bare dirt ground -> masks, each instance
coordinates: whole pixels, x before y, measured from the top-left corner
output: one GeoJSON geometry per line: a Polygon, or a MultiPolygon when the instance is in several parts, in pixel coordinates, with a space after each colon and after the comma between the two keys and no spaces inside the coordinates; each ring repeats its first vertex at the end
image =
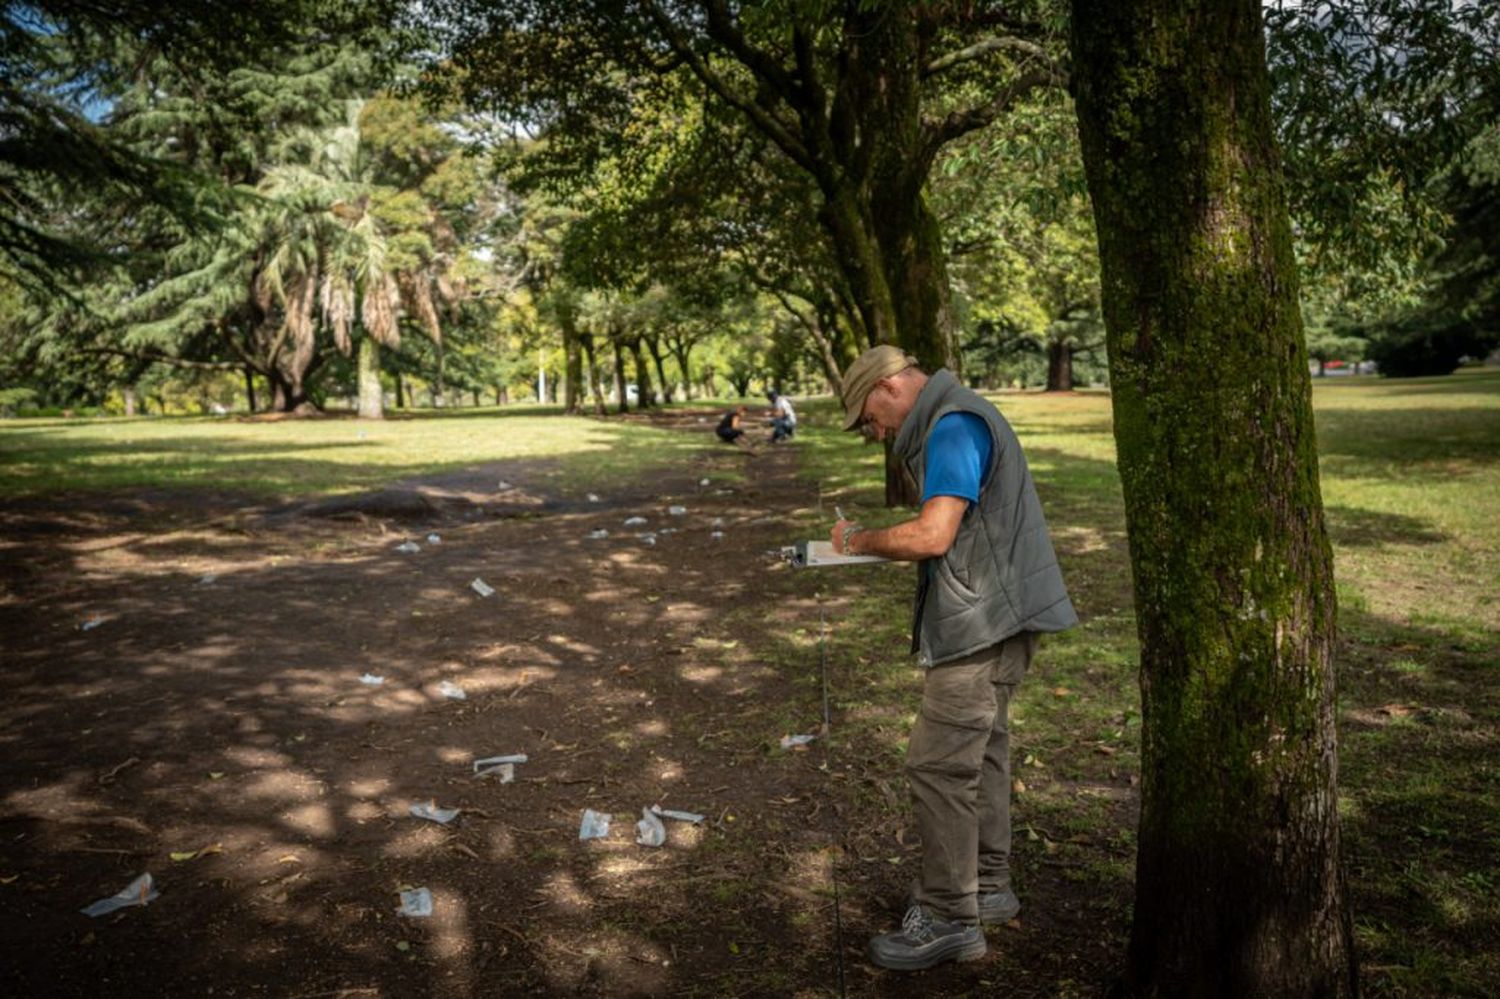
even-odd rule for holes
{"type": "Polygon", "coordinates": [[[1112,946],[1061,876],[1034,876],[1020,923],[990,930],[990,957],[912,977],[876,971],[861,958],[866,937],[889,926],[913,856],[898,771],[872,771],[856,746],[841,760],[779,748],[785,730],[815,732],[822,719],[816,652],[789,668],[785,634],[819,628],[819,601],[766,552],[790,541],[787,516],[819,501],[793,474],[796,445],[744,455],[706,440],[699,464],[579,503],[545,495],[538,465],[491,466],[394,488],[356,504],[257,505],[238,496],[162,492],[0,504],[0,972],[11,995],[294,996],[454,996],[519,994],[837,994],[841,963],[849,994],[1092,992],[1104,980],[1112,946]],[[91,920],[78,911],[150,871],[161,896],[149,905],[91,920]],[[670,821],[664,848],[637,846],[634,823],[649,804],[705,814],[702,826],[670,821]],[[527,753],[511,784],[471,775],[474,757],[527,753]],[[398,916],[398,890],[427,886],[436,904],[430,919],[398,916]],[[585,807],[615,816],[606,840],[578,841],[585,807]],[[420,802],[463,810],[448,827],[410,816],[420,802]],[[465,701],[442,696],[444,680],[463,687],[465,701]],[[745,483],[725,485],[728,468],[747,469],[745,483]],[[469,587],[479,577],[497,592],[485,598],[469,587]]]}

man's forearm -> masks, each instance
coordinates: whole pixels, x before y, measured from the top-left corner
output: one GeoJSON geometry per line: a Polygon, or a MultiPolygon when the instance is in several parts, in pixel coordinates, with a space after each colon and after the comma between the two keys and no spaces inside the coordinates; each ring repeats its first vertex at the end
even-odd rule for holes
{"type": "Polygon", "coordinates": [[[939,556],[946,551],[947,543],[918,517],[883,529],[858,529],[848,535],[847,553],[877,555],[888,559],[914,561],[939,556]]]}
{"type": "Polygon", "coordinates": [[[834,550],[842,553],[877,555],[888,559],[914,561],[944,555],[953,542],[969,502],[961,498],[941,495],[927,499],[918,517],[883,529],[864,529],[840,516],[831,533],[834,550]]]}

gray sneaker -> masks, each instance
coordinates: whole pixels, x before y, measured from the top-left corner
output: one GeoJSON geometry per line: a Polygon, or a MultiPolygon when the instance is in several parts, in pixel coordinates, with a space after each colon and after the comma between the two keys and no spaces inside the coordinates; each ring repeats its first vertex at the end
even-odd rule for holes
{"type": "Polygon", "coordinates": [[[984,924],[1004,923],[1016,918],[1021,908],[1018,898],[1010,888],[995,892],[981,892],[977,899],[979,920],[984,924]]]}
{"type": "Polygon", "coordinates": [[[873,937],[867,947],[867,955],[871,962],[880,967],[897,970],[923,970],[948,961],[967,961],[983,957],[988,950],[982,928],[937,920],[921,905],[911,907],[904,916],[901,930],[873,937]]]}
{"type": "MultiPolygon", "coordinates": [[[[995,924],[1007,922],[1017,917],[1021,908],[1018,898],[1010,887],[996,892],[980,892],[977,897],[978,917],[982,924],[995,924]]],[[[916,888],[913,884],[900,903],[900,911],[905,912],[918,905],[916,888]]]]}

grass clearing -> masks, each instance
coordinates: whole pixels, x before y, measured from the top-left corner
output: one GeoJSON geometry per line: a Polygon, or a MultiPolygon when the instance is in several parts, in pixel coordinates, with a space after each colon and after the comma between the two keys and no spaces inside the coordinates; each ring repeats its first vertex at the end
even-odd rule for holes
{"type": "Polygon", "coordinates": [[[309,496],[373,489],[406,477],[500,461],[543,460],[554,463],[545,473],[551,487],[565,494],[637,476],[653,468],[680,467],[709,441],[645,425],[568,416],[534,407],[520,410],[481,409],[407,415],[375,422],[344,418],[267,421],[194,417],[0,421],[0,496],[35,496],[61,492],[159,488],[220,490],[268,497],[309,496]]]}

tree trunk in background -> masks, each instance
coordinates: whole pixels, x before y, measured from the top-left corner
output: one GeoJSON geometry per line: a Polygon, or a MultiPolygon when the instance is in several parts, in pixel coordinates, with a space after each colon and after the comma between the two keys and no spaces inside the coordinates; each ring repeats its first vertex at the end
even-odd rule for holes
{"type": "Polygon", "coordinates": [[[682,340],[678,340],[671,345],[672,352],[678,364],[682,380],[685,401],[693,398],[693,388],[694,384],[690,367],[690,357],[691,345],[682,340]]]}
{"type": "Polygon", "coordinates": [[[565,371],[563,399],[565,413],[574,414],[579,412],[583,395],[583,358],[579,334],[572,312],[564,312],[560,317],[564,343],[565,371]]]}
{"type": "Polygon", "coordinates": [[[632,338],[629,345],[633,359],[637,379],[638,397],[638,407],[642,409],[656,405],[656,398],[649,369],[645,361],[642,349],[642,338],[638,336],[632,338]]]}
{"type": "Polygon", "coordinates": [[[624,371],[624,361],[621,343],[621,335],[617,331],[610,336],[614,360],[614,379],[617,396],[617,410],[621,413],[627,412],[629,408],[624,371]]]}
{"type": "Polygon", "coordinates": [[[252,415],[258,410],[255,385],[255,371],[247,364],[243,369],[243,373],[248,412],[252,415]]]}
{"type": "Polygon", "coordinates": [[[358,416],[364,419],[383,419],[383,393],[380,378],[379,346],[373,337],[367,333],[359,338],[357,362],[358,416]]]}
{"type": "Polygon", "coordinates": [[[1071,391],[1073,387],[1073,346],[1067,342],[1050,341],[1048,345],[1048,370],[1046,391],[1051,392],[1071,391]]]}
{"type": "Polygon", "coordinates": [[[124,415],[127,417],[133,417],[137,415],[138,407],[138,398],[136,390],[133,385],[127,385],[122,388],[122,394],[124,409],[124,415]]]}
{"type": "Polygon", "coordinates": [[[403,409],[407,406],[405,391],[404,378],[400,371],[394,372],[395,392],[395,404],[398,409],[403,409]]]}
{"type": "Polygon", "coordinates": [[[1141,652],[1142,796],[1133,927],[1120,992],[1125,995],[1349,996],[1358,993],[1352,930],[1340,869],[1333,664],[1335,608],[1330,549],[1324,522],[1293,246],[1272,127],[1259,0],[1073,0],[1072,51],[1080,134],[1099,238],[1118,461],[1125,500],[1141,652]]]}
{"type": "Polygon", "coordinates": [[[662,403],[669,404],[673,401],[671,384],[665,373],[663,361],[663,354],[659,337],[655,336],[646,336],[645,341],[653,361],[661,389],[662,403]]]}
{"type": "Polygon", "coordinates": [[[434,345],[436,360],[436,377],[431,391],[432,401],[434,408],[443,408],[445,403],[445,384],[444,380],[445,352],[442,342],[438,341],[434,345]]]}
{"type": "Polygon", "coordinates": [[[606,410],[602,388],[602,379],[597,360],[594,339],[592,333],[582,333],[579,338],[585,355],[588,381],[593,400],[595,414],[599,416],[604,415],[606,410]]]}

